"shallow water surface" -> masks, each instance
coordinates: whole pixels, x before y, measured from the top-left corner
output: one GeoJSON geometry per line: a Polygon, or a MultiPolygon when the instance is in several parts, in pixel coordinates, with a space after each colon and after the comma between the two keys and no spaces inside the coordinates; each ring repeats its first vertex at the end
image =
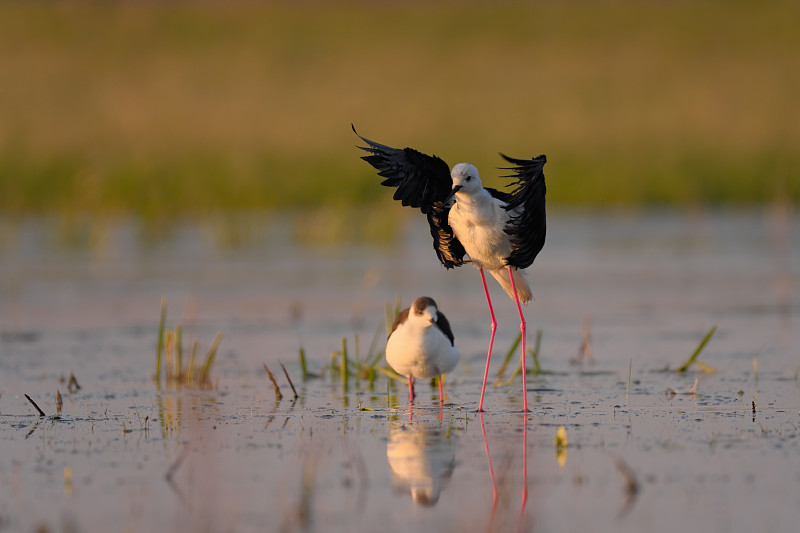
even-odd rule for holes
{"type": "MultiPolygon", "coordinates": [[[[530,414],[522,415],[521,381],[487,388],[486,414],[475,414],[489,334],[488,312],[477,272],[470,267],[447,271],[436,263],[425,226],[412,219],[389,245],[298,245],[291,224],[270,217],[250,222],[253,241],[242,247],[225,247],[210,224],[185,224],[155,243],[139,240],[135,224],[120,222],[67,247],[46,221],[27,221],[4,231],[0,244],[0,532],[7,531],[390,531],[795,531],[800,515],[800,335],[797,288],[800,281],[800,217],[778,212],[625,215],[551,214],[547,244],[530,273],[535,299],[526,309],[529,348],[541,329],[540,374],[527,376],[530,414]],[[373,385],[351,377],[345,385],[327,366],[346,338],[351,361],[384,348],[384,308],[400,295],[404,306],[420,294],[434,297],[452,324],[463,360],[446,381],[444,407],[439,408],[438,389],[418,381],[415,406],[409,411],[406,389],[379,374],[373,385]],[[207,390],[157,386],[152,382],[161,296],[168,298],[168,326],[182,324],[185,343],[198,341],[204,354],[218,330],[224,334],[207,390]],[[717,329],[698,359],[716,373],[694,366],[682,374],[675,372],[714,325],[717,329]],[[301,379],[299,348],[304,347],[310,371],[323,377],[301,379]],[[274,370],[284,398],[277,401],[263,364],[274,370]],[[591,357],[578,358],[585,332],[590,335],[591,357]],[[299,395],[295,399],[278,363],[283,361],[299,395]],[[566,447],[554,445],[560,426],[566,431],[566,447]],[[56,418],[56,390],[64,397],[61,416],[56,418]],[[41,417],[23,395],[28,394],[48,416],[41,417]],[[67,386],[72,372],[81,388],[67,386]]],[[[518,330],[516,308],[494,283],[491,289],[499,324],[491,372],[493,381],[518,330]]]]}

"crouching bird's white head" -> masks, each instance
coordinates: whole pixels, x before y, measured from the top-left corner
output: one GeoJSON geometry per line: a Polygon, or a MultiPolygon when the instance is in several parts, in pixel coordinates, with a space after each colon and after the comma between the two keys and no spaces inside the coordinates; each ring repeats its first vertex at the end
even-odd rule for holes
{"type": "Polygon", "coordinates": [[[386,347],[386,358],[388,363],[397,373],[407,377],[409,381],[409,402],[413,403],[413,385],[415,377],[425,379],[439,376],[440,404],[443,404],[442,375],[451,372],[455,367],[460,357],[449,322],[432,298],[425,296],[416,299],[410,307],[401,311],[393,323],[386,347]]]}

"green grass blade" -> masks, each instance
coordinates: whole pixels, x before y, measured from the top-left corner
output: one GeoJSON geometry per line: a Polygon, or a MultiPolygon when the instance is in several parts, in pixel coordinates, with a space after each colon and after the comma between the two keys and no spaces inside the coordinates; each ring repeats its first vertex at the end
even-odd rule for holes
{"type": "Polygon", "coordinates": [[[220,330],[216,336],[211,348],[207,354],[205,362],[203,366],[201,377],[201,381],[207,381],[209,377],[210,371],[212,365],[219,345],[222,339],[223,334],[220,330]]]}
{"type": "Polygon", "coordinates": [[[361,369],[360,350],[360,343],[359,336],[355,334],[355,373],[357,380],[361,369]]]}
{"type": "Polygon", "coordinates": [[[389,378],[389,380],[398,381],[404,383],[408,386],[408,379],[404,377],[392,370],[388,368],[384,367],[375,367],[374,369],[375,371],[383,374],[389,378]]]}
{"type": "Polygon", "coordinates": [[[176,324],[175,331],[175,370],[176,368],[175,375],[179,377],[183,374],[182,362],[182,343],[181,326],[176,324]]]}
{"type": "Polygon", "coordinates": [[[371,361],[374,355],[379,352],[378,345],[381,341],[387,338],[381,335],[382,331],[381,325],[379,322],[375,330],[372,340],[371,340],[367,354],[365,356],[365,365],[369,367],[369,361],[371,361]]]}
{"type": "Polygon", "coordinates": [[[343,388],[346,390],[348,386],[348,379],[349,375],[348,360],[347,347],[346,338],[342,338],[342,345],[341,358],[339,362],[340,377],[343,388]]]}
{"type": "Polygon", "coordinates": [[[518,335],[512,344],[506,355],[500,368],[497,375],[497,380],[501,379],[507,368],[508,364],[509,364],[514,353],[520,344],[521,343],[522,335],[521,330],[518,335]]]}
{"type": "Polygon", "coordinates": [[[391,334],[392,328],[393,323],[396,315],[393,310],[390,303],[387,302],[385,305],[385,315],[384,319],[385,331],[387,338],[391,334]]]}
{"type": "Polygon", "coordinates": [[[163,366],[164,366],[167,381],[173,380],[173,373],[174,369],[173,364],[174,330],[167,330],[165,333],[165,346],[163,366]]]}
{"type": "Polygon", "coordinates": [[[385,354],[385,350],[378,350],[380,351],[376,351],[372,357],[367,365],[368,369],[374,367],[380,363],[383,358],[385,354]]]}
{"type": "MultiPolygon", "coordinates": [[[[526,357],[531,356],[534,364],[533,368],[526,369],[528,374],[539,375],[545,372],[541,368],[538,357],[540,350],[542,334],[542,330],[538,328],[535,342],[534,349],[527,352],[526,357]]],[[[509,385],[513,383],[517,375],[520,375],[522,371],[522,365],[520,360],[507,380],[501,382],[500,377],[503,372],[498,373],[498,376],[493,385],[497,387],[509,385]]],[[[506,357],[506,361],[503,362],[505,367],[515,351],[521,340],[521,331],[506,357]]],[[[505,368],[501,368],[502,372],[505,368]]]]}
{"type": "Polygon", "coordinates": [[[330,374],[330,379],[333,380],[334,378],[334,369],[338,367],[338,362],[340,355],[340,351],[332,351],[331,353],[330,362],[327,367],[323,371],[323,377],[325,374],[326,369],[330,374]]]}
{"type": "Polygon", "coordinates": [[[706,345],[717,329],[716,325],[712,327],[693,353],[682,366],[677,369],[677,372],[681,373],[686,371],[694,362],[706,345]]]}
{"type": "Polygon", "coordinates": [[[542,331],[541,329],[537,329],[536,337],[533,350],[531,353],[534,365],[533,368],[528,370],[528,374],[529,373],[536,375],[542,374],[542,370],[539,362],[540,346],[541,348],[542,331]]]}
{"type": "Polygon", "coordinates": [[[302,374],[302,377],[304,381],[310,376],[307,369],[305,353],[304,348],[301,346],[299,349],[299,362],[302,374]]]}
{"type": "Polygon", "coordinates": [[[521,361],[517,365],[509,377],[508,380],[504,381],[496,380],[493,385],[496,387],[501,386],[505,386],[509,385],[513,383],[517,375],[521,374],[521,361]]]}
{"type": "Polygon", "coordinates": [[[157,354],[156,361],[156,368],[154,378],[157,384],[160,384],[161,369],[162,361],[162,355],[164,348],[165,326],[166,319],[167,301],[165,297],[162,297],[160,318],[158,334],[157,354]]]}
{"type": "Polygon", "coordinates": [[[511,360],[514,353],[519,346],[521,342],[522,337],[522,333],[520,331],[509,349],[498,372],[497,379],[501,378],[506,371],[507,367],[511,360]]]}
{"type": "Polygon", "coordinates": [[[191,355],[190,362],[185,379],[185,383],[191,383],[194,376],[196,356],[199,345],[196,340],[193,345],[191,355]]]}

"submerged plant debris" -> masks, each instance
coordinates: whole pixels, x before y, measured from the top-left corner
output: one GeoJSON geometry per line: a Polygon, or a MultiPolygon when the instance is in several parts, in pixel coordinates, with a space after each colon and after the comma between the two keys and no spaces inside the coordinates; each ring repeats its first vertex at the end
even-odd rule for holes
{"type": "Polygon", "coordinates": [[[211,387],[210,372],[223,335],[220,330],[216,336],[202,363],[197,365],[196,358],[200,343],[194,342],[188,364],[184,365],[181,325],[177,325],[171,330],[166,328],[167,300],[162,297],[160,319],[158,327],[158,337],[155,372],[152,379],[160,386],[163,366],[167,385],[181,387],[181,386],[207,388],[211,387]]]}

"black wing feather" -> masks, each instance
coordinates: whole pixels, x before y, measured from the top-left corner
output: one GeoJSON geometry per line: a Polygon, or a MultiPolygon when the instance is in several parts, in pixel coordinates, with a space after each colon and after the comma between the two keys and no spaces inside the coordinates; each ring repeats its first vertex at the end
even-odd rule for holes
{"type": "Polygon", "coordinates": [[[396,149],[371,141],[359,135],[353,126],[353,132],[369,146],[360,148],[371,154],[362,158],[375,168],[384,179],[380,184],[390,187],[396,187],[393,198],[401,201],[402,205],[418,208],[427,216],[434,248],[441,263],[448,269],[463,264],[463,258],[466,253],[448,223],[448,218],[450,207],[442,202],[452,190],[452,180],[449,167],[443,160],[435,156],[429,156],[410,148],[396,149]]]}
{"type": "Polygon", "coordinates": [[[436,323],[439,328],[445,335],[450,341],[452,346],[454,346],[454,336],[449,322],[445,316],[441,311],[437,311],[437,318],[436,323]]]}
{"type": "Polygon", "coordinates": [[[353,126],[353,132],[369,146],[359,148],[371,154],[361,157],[378,171],[378,175],[384,178],[382,185],[396,188],[393,198],[401,201],[402,205],[418,208],[425,214],[429,213],[434,203],[444,201],[452,188],[452,180],[449,167],[443,160],[435,156],[429,156],[411,148],[397,149],[380,144],[360,136],[353,126]]]}
{"type": "Polygon", "coordinates": [[[433,239],[434,248],[441,263],[448,269],[464,264],[464,257],[466,252],[463,246],[457,238],[448,222],[448,218],[450,206],[446,205],[441,202],[437,202],[431,207],[431,211],[427,214],[431,235],[433,239]]]}
{"type": "Polygon", "coordinates": [[[512,198],[512,194],[507,192],[498,190],[490,187],[484,187],[484,189],[488,191],[492,197],[500,200],[506,203],[510,202],[512,198]]]}
{"type": "Polygon", "coordinates": [[[406,321],[410,312],[410,308],[405,308],[396,316],[394,321],[392,325],[391,331],[387,338],[391,336],[400,324],[406,321]]]}
{"type": "Polygon", "coordinates": [[[514,211],[504,231],[509,235],[513,250],[506,260],[507,265],[522,269],[529,267],[544,246],[546,234],[546,211],[545,206],[546,186],[543,167],[546,162],[546,156],[542,155],[528,160],[511,158],[501,154],[503,158],[514,166],[503,170],[511,170],[512,174],[504,177],[514,178],[516,187],[511,193],[506,208],[510,212],[514,211]]]}

